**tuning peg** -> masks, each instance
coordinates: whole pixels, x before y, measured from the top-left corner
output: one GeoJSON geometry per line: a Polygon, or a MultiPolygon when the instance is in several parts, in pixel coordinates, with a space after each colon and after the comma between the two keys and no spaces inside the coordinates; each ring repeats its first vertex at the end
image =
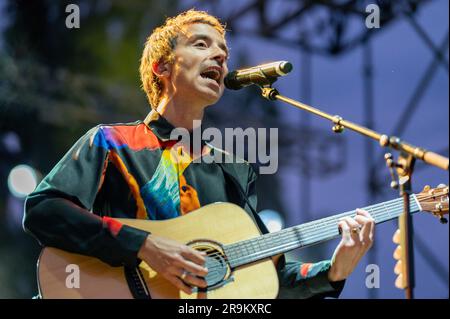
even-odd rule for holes
{"type": "Polygon", "coordinates": [[[391,180],[390,187],[394,189],[398,189],[399,185],[400,184],[396,181],[392,181],[391,180]]]}
{"type": "Polygon", "coordinates": [[[386,162],[386,166],[388,167],[391,178],[392,182],[391,180],[390,187],[393,189],[398,189],[399,185],[399,182],[398,182],[394,172],[394,167],[397,167],[397,163],[395,162],[392,154],[390,153],[385,153],[384,158],[386,162]]]}
{"type": "Polygon", "coordinates": [[[439,213],[434,213],[435,216],[438,217],[441,224],[447,224],[448,222],[447,218],[444,217],[443,214],[439,213]]]}

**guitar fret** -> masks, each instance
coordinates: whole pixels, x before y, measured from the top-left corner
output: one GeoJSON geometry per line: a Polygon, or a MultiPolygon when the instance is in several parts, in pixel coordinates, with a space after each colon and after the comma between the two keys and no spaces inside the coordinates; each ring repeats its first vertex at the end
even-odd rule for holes
{"type": "MultiPolygon", "coordinates": [[[[339,233],[337,225],[340,219],[347,216],[354,216],[356,211],[350,211],[303,224],[278,231],[278,232],[266,234],[259,237],[232,244],[227,246],[227,250],[230,254],[230,264],[234,267],[279,254],[298,248],[307,246],[338,237],[339,233]]],[[[383,222],[394,218],[398,216],[398,210],[401,209],[401,200],[397,199],[363,208],[371,213],[377,223],[383,222]]],[[[411,213],[419,211],[418,205],[414,205],[414,198],[412,198],[411,213]]]]}
{"type": "Polygon", "coordinates": [[[257,250],[256,250],[253,242],[252,241],[249,247],[249,250],[250,254],[253,254],[257,252],[257,250]]]}
{"type": "Polygon", "coordinates": [[[367,208],[367,210],[371,215],[374,219],[376,221],[377,216],[374,212],[373,208],[375,207],[371,206],[367,208]]]}
{"type": "Polygon", "coordinates": [[[392,218],[391,213],[392,215],[391,211],[387,209],[385,203],[383,203],[383,205],[384,211],[388,213],[389,218],[392,218]]]}

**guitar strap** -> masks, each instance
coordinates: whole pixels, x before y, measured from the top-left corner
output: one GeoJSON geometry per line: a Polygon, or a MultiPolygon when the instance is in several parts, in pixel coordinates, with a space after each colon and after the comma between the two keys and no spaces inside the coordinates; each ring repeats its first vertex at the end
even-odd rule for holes
{"type": "Polygon", "coordinates": [[[131,293],[135,299],[151,299],[151,297],[147,286],[139,267],[124,267],[124,273],[131,293]]]}

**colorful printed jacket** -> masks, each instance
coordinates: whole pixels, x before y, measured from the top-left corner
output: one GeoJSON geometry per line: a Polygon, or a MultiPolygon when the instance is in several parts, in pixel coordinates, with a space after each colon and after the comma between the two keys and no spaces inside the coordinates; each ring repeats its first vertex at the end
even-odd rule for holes
{"type": "MultiPolygon", "coordinates": [[[[92,129],[80,138],[27,199],[25,204],[24,229],[33,235],[42,245],[55,247],[73,252],[96,257],[112,266],[125,266],[134,267],[141,262],[136,256],[148,233],[119,223],[114,218],[133,218],[157,220],[172,218],[188,213],[204,205],[218,201],[234,203],[244,208],[263,233],[269,232],[256,212],[256,196],[255,183],[257,175],[248,163],[234,158],[217,163],[194,163],[188,152],[177,150],[176,154],[183,157],[184,161],[174,161],[172,149],[178,141],[169,139],[173,126],[157,113],[151,112],[145,121],[124,124],[100,125],[92,129]]],[[[330,283],[326,277],[331,262],[327,260],[316,263],[288,262],[282,256],[277,267],[280,285],[279,298],[338,297],[345,282],[330,283]]],[[[224,156],[232,156],[203,142],[202,156],[212,155],[219,151],[224,156]]]]}

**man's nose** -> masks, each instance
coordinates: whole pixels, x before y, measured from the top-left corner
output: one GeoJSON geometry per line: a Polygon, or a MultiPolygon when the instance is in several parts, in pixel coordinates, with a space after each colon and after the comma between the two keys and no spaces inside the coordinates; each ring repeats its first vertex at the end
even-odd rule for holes
{"type": "Polygon", "coordinates": [[[213,58],[222,66],[226,59],[227,54],[226,53],[224,50],[220,48],[216,48],[214,54],[213,53],[213,58]]]}

